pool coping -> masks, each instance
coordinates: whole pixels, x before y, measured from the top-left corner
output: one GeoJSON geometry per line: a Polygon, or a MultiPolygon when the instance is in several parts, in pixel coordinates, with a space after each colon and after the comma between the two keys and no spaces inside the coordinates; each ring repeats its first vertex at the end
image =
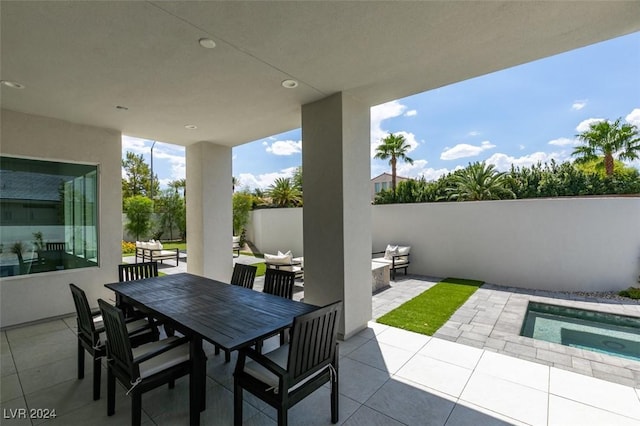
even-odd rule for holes
{"type": "Polygon", "coordinates": [[[490,284],[485,284],[470,297],[434,335],[436,337],[475,347],[484,349],[614,382],[640,388],[640,361],[637,361],[520,336],[521,327],[530,301],[575,308],[592,310],[640,318],[640,302],[600,298],[564,293],[506,287],[490,284]]]}

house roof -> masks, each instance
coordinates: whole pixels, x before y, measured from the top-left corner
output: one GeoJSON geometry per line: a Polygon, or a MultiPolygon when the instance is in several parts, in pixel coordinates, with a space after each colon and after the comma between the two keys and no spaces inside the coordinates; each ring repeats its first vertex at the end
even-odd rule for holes
{"type": "MultiPolygon", "coordinates": [[[[390,178],[390,179],[392,178],[392,174],[385,172],[371,179],[372,181],[384,176],[386,176],[390,178]]],[[[399,180],[409,180],[410,178],[400,176],[396,175],[396,179],[399,180]]]]}
{"type": "Polygon", "coordinates": [[[1,108],[119,130],[125,134],[184,145],[206,140],[230,147],[301,126],[301,106],[342,91],[371,106],[640,30],[640,9],[635,1],[605,2],[523,2],[503,1],[481,2],[297,2],[71,1],[47,2],[3,1],[0,10],[2,79],[26,85],[21,91],[2,86],[1,108]],[[215,49],[204,49],[197,41],[206,37],[217,43],[215,49]],[[280,82],[292,78],[300,84],[296,89],[284,89],[280,82]],[[187,130],[184,125],[197,125],[195,130],[187,130]]]}

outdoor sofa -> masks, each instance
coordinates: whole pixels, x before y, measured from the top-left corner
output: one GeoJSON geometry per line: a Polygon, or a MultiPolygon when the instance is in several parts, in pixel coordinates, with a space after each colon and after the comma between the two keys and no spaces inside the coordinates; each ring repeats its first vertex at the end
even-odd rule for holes
{"type": "Polygon", "coordinates": [[[148,242],[142,242],[136,241],[136,250],[135,263],[138,263],[138,259],[140,259],[144,262],[160,261],[162,264],[164,260],[175,260],[177,267],[179,263],[179,248],[171,249],[164,249],[161,242],[152,240],[148,242]]]}

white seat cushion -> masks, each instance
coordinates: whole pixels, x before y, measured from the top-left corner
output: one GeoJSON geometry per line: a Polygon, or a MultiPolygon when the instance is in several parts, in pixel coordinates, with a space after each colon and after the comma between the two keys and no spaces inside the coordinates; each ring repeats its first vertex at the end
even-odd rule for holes
{"type": "MultiPolygon", "coordinates": [[[[409,262],[407,257],[396,257],[395,262],[395,266],[403,265],[404,264],[408,264],[409,262]]],[[[393,260],[388,259],[384,258],[375,258],[371,261],[391,265],[393,264],[393,260]]]]}
{"type": "MultiPolygon", "coordinates": [[[[138,319],[140,320],[133,321],[126,324],[128,333],[130,333],[135,330],[143,328],[148,325],[148,321],[144,319],[138,319]]],[[[104,327],[104,326],[101,314],[100,316],[94,317],[94,325],[97,330],[104,327]]],[[[99,334],[99,338],[98,345],[103,345],[106,341],[106,335],[104,331],[99,334]]],[[[150,328],[140,332],[143,334],[154,331],[150,328]]]]}
{"type": "MultiPolygon", "coordinates": [[[[147,361],[140,363],[139,367],[140,371],[140,377],[143,379],[173,366],[189,360],[189,344],[186,342],[180,345],[152,358],[147,361]]],[[[146,353],[151,352],[164,345],[178,339],[174,336],[163,340],[146,344],[133,349],[134,359],[146,353]]]]}
{"type": "MultiPolygon", "coordinates": [[[[272,373],[267,369],[258,363],[250,359],[248,359],[245,365],[244,372],[252,376],[271,387],[273,387],[276,392],[279,384],[278,377],[272,373]]],[[[264,355],[266,357],[282,368],[286,370],[288,360],[289,344],[287,343],[274,350],[264,355]]],[[[326,369],[322,369],[306,378],[289,389],[289,393],[293,391],[318,375],[322,373],[326,369]]]]}

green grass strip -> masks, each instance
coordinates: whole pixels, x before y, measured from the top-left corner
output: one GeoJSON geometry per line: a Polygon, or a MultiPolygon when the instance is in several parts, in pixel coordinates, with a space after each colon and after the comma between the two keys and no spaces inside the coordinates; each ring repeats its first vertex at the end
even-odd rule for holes
{"type": "Polygon", "coordinates": [[[479,281],[451,278],[446,278],[434,286],[378,319],[377,322],[399,328],[432,336],[453,314],[484,282],[479,281]]]}

